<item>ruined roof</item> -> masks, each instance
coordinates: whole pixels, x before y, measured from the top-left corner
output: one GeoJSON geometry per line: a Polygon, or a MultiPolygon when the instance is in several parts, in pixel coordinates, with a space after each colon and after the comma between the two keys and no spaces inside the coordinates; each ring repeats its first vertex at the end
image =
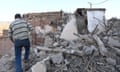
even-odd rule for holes
{"type": "Polygon", "coordinates": [[[23,15],[31,15],[35,16],[40,15],[44,16],[47,15],[51,15],[55,14],[53,15],[60,14],[64,11],[54,11],[52,12],[48,12],[36,13],[28,13],[23,15]]]}
{"type": "Polygon", "coordinates": [[[107,9],[103,8],[77,8],[76,11],[79,10],[87,10],[91,11],[96,10],[105,11],[107,9]]]}

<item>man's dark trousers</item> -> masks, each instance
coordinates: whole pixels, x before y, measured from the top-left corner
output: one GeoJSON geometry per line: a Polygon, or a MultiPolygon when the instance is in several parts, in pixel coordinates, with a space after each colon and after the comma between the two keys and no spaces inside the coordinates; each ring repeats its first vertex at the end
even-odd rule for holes
{"type": "Polygon", "coordinates": [[[29,56],[30,48],[30,43],[29,39],[24,39],[22,40],[16,39],[15,42],[14,46],[15,44],[15,64],[16,72],[22,72],[22,64],[21,59],[22,61],[21,57],[22,47],[26,48],[25,49],[24,60],[28,60],[29,56]]]}

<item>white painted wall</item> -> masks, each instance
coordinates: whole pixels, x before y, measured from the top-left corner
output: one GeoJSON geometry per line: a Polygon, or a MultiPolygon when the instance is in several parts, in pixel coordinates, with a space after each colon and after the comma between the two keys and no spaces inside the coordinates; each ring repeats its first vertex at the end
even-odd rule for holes
{"type": "Polygon", "coordinates": [[[105,11],[101,10],[88,10],[87,12],[88,24],[88,28],[89,32],[93,32],[93,31],[98,23],[98,29],[99,29],[98,33],[102,32],[103,30],[104,32],[104,24],[103,24],[105,21],[105,11]]]}
{"type": "Polygon", "coordinates": [[[79,38],[72,33],[77,33],[76,23],[76,19],[74,15],[71,15],[71,17],[69,21],[66,25],[65,28],[64,28],[62,33],[61,34],[60,38],[62,38],[66,40],[73,40],[79,38]]]}

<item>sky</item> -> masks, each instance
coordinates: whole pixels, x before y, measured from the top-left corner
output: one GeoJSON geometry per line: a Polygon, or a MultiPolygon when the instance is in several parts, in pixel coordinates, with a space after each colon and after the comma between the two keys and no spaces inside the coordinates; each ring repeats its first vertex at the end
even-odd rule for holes
{"type": "Polygon", "coordinates": [[[40,12],[57,11],[63,10],[65,12],[69,12],[73,13],[77,8],[89,8],[90,6],[91,5],[87,2],[91,2],[92,3],[92,7],[95,8],[106,8],[106,10],[105,15],[107,19],[112,18],[110,17],[115,17],[120,18],[120,8],[119,10],[120,4],[120,0],[107,0],[106,1],[105,3],[104,1],[106,0],[5,0],[0,0],[0,21],[13,21],[14,19],[14,15],[17,13],[19,13],[23,14],[37,12],[37,13],[40,12]],[[104,3],[103,3],[100,2],[104,2],[104,3]],[[101,4],[100,4],[98,3],[102,3],[101,4]]]}

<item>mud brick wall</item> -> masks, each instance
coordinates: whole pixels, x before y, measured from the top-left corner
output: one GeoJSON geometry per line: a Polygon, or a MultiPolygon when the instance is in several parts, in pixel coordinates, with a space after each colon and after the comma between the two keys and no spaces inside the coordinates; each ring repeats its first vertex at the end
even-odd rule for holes
{"type": "MultiPolygon", "coordinates": [[[[24,14],[24,19],[31,23],[33,26],[34,27],[41,26],[41,24],[44,25],[50,24],[52,21],[57,25],[60,24],[60,20],[61,21],[63,16],[63,12],[61,11],[57,11],[59,12],[52,12],[38,13],[32,13],[24,14]]],[[[35,44],[39,45],[43,45],[44,39],[40,38],[37,38],[36,34],[34,32],[32,35],[32,44],[33,44],[37,45],[35,44]]]]}

